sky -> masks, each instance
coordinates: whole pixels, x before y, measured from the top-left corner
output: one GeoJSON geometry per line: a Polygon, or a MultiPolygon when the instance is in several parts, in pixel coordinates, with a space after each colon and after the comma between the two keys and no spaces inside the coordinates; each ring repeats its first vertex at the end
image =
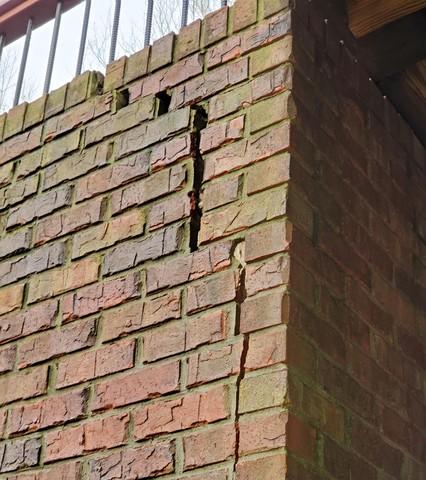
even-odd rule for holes
{"type": "MultiPolygon", "coordinates": [[[[84,9],[84,2],[62,15],[58,44],[52,78],[51,90],[59,87],[74,77],[75,73],[84,9]]],[[[83,66],[83,70],[98,70],[104,72],[109,52],[109,43],[115,0],[92,0],[88,39],[83,66]],[[99,57],[103,57],[104,61],[100,61],[99,57]]],[[[42,95],[53,24],[53,20],[34,30],[32,35],[21,101],[33,101],[42,95]]],[[[147,0],[122,0],[121,14],[116,58],[140,50],[143,46],[146,16],[147,0]]],[[[153,41],[172,30],[177,31],[180,23],[181,7],[182,0],[154,0],[153,41]]],[[[2,111],[11,108],[24,39],[22,38],[5,47],[0,64],[0,76],[6,68],[10,77],[9,87],[5,95],[2,111]]],[[[190,0],[189,22],[201,16],[208,11],[212,11],[220,7],[220,0],[190,0]]]]}

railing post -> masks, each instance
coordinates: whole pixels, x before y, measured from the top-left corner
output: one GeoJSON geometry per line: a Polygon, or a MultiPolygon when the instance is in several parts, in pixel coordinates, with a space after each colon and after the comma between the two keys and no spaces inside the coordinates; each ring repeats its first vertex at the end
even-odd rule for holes
{"type": "Polygon", "coordinates": [[[145,36],[144,46],[146,47],[150,44],[151,40],[152,25],[153,17],[154,0],[148,0],[147,17],[146,21],[145,36]]]}
{"type": "Polygon", "coordinates": [[[27,24],[27,27],[24,46],[22,54],[21,61],[15,93],[13,105],[14,106],[18,105],[20,99],[23,83],[27,61],[32,31],[32,23],[33,23],[30,17],[27,24]]]}
{"type": "Polygon", "coordinates": [[[5,40],[5,34],[1,33],[3,34],[0,34],[0,62],[1,60],[3,51],[5,40]]]}
{"type": "Polygon", "coordinates": [[[61,20],[62,10],[62,2],[61,0],[57,2],[57,4],[53,30],[49,55],[44,86],[43,91],[44,96],[49,92],[52,75],[57,46],[59,32],[61,20]]]}
{"type": "Polygon", "coordinates": [[[91,4],[91,0],[86,0],[85,6],[85,10],[83,20],[81,36],[80,41],[80,45],[78,55],[76,71],[76,76],[80,75],[81,73],[83,62],[86,44],[87,39],[88,25],[90,16],[91,4]]]}
{"type": "Polygon", "coordinates": [[[181,27],[183,27],[187,25],[188,21],[189,1],[190,0],[182,0],[182,10],[181,27]]]}
{"type": "Polygon", "coordinates": [[[112,28],[111,41],[110,51],[109,58],[109,63],[113,62],[115,59],[116,49],[118,37],[118,33],[120,17],[121,5],[121,0],[115,0],[115,8],[112,28]]]}

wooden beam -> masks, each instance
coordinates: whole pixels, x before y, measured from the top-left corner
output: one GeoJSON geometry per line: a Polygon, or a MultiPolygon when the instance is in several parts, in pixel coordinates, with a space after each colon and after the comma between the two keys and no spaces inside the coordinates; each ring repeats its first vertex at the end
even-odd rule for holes
{"type": "Polygon", "coordinates": [[[422,10],[398,20],[358,40],[358,44],[365,64],[370,75],[377,81],[381,80],[387,77],[403,71],[411,65],[415,64],[426,57],[426,13],[422,10]]]}
{"type": "Polygon", "coordinates": [[[379,29],[385,25],[405,16],[420,10],[426,7],[426,0],[347,0],[348,17],[349,21],[349,26],[354,36],[358,38],[379,29]]]}

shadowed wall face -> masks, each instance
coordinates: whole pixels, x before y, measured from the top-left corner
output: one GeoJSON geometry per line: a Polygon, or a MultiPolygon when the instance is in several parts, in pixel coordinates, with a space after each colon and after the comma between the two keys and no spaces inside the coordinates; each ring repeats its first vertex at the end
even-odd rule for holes
{"type": "Polygon", "coordinates": [[[154,478],[205,480],[352,479],[420,479],[423,470],[419,419],[424,418],[424,291],[425,285],[424,150],[349,54],[350,48],[327,43],[333,30],[320,30],[321,13],[299,1],[291,12],[285,0],[243,0],[184,28],[177,37],[168,35],[148,49],[110,64],[105,77],[87,72],[43,99],[17,107],[1,118],[0,186],[0,480],[97,480],[154,478]]]}

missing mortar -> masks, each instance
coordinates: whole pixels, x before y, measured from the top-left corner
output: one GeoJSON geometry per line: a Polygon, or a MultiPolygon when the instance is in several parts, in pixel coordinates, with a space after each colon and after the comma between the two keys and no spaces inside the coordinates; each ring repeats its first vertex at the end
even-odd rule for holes
{"type": "Polygon", "coordinates": [[[207,112],[199,106],[192,107],[195,112],[193,120],[193,129],[191,135],[193,166],[193,185],[192,190],[188,193],[190,204],[190,214],[191,218],[190,225],[190,251],[193,252],[198,250],[198,237],[201,224],[202,210],[200,204],[200,196],[204,172],[204,160],[201,154],[200,147],[201,135],[201,131],[206,128],[208,121],[207,112]]]}
{"type": "Polygon", "coordinates": [[[157,107],[157,112],[158,116],[161,116],[169,112],[171,101],[171,97],[167,92],[163,91],[164,92],[159,92],[156,96],[158,104],[157,107]]]}

